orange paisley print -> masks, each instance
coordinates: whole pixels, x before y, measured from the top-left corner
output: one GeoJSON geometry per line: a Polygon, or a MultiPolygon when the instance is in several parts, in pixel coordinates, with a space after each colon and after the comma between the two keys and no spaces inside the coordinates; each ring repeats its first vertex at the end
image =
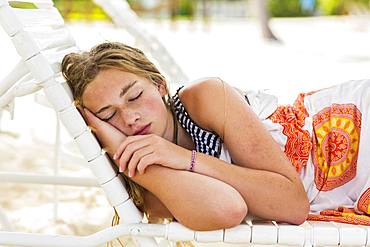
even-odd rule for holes
{"type": "Polygon", "coordinates": [[[325,108],[313,116],[313,141],[312,157],[315,170],[315,179],[316,189],[323,191],[329,191],[338,187],[350,181],[356,176],[357,162],[357,158],[360,139],[361,123],[361,112],[352,104],[335,104],[325,108]]]}
{"type": "Polygon", "coordinates": [[[326,221],[330,222],[331,221],[350,224],[359,225],[363,225],[370,226],[370,218],[369,216],[357,213],[355,209],[354,208],[338,207],[338,209],[334,210],[335,209],[324,210],[319,213],[321,214],[309,214],[307,220],[314,221],[326,221]]]}
{"type": "Polygon", "coordinates": [[[305,119],[308,115],[308,114],[304,106],[304,97],[313,93],[305,94],[301,93],[298,97],[293,106],[279,106],[277,109],[269,118],[273,123],[278,123],[283,126],[283,134],[287,137],[287,141],[285,145],[285,153],[291,163],[295,168],[298,173],[307,163],[312,146],[311,139],[308,131],[301,128],[304,126],[305,119]]]}
{"type": "Polygon", "coordinates": [[[370,214],[370,188],[369,188],[361,195],[357,205],[358,210],[363,212],[367,214],[370,214]]]}

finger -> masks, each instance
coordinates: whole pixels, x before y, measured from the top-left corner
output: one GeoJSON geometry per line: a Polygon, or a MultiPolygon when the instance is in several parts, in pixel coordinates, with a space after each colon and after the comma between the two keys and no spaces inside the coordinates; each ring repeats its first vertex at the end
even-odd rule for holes
{"type": "Polygon", "coordinates": [[[113,157],[113,159],[118,159],[121,155],[122,157],[122,153],[126,148],[127,146],[134,142],[148,137],[145,135],[137,135],[135,136],[130,136],[123,142],[120,145],[116,151],[113,157]]]}
{"type": "Polygon", "coordinates": [[[76,105],[76,107],[80,114],[84,117],[85,117],[85,113],[82,106],[80,105],[76,105]]]}
{"type": "Polygon", "coordinates": [[[129,177],[131,177],[135,176],[136,168],[141,158],[145,156],[153,153],[153,151],[152,147],[148,146],[147,146],[136,151],[132,156],[132,157],[129,162],[128,167],[128,173],[129,177]]]}
{"type": "Polygon", "coordinates": [[[122,172],[123,171],[127,168],[128,163],[132,157],[133,154],[138,150],[145,147],[150,145],[150,142],[147,140],[143,139],[139,139],[134,142],[132,142],[126,146],[125,150],[122,153],[119,162],[119,166],[122,172]]]}
{"type": "Polygon", "coordinates": [[[156,164],[158,163],[156,157],[153,151],[153,153],[143,156],[140,160],[137,166],[137,171],[140,173],[138,174],[143,174],[145,173],[145,169],[150,165],[156,164]]]}
{"type": "Polygon", "coordinates": [[[108,126],[113,126],[108,123],[104,121],[103,121],[94,115],[91,111],[86,108],[84,108],[85,115],[89,126],[94,132],[99,131],[99,129],[102,129],[107,127],[108,126]]]}
{"type": "Polygon", "coordinates": [[[94,118],[96,117],[86,108],[83,108],[84,114],[89,125],[90,126],[95,127],[95,122],[96,122],[94,118]]]}
{"type": "Polygon", "coordinates": [[[107,122],[101,120],[97,117],[90,111],[86,108],[84,108],[85,116],[86,114],[86,119],[92,132],[95,134],[104,150],[112,157],[112,156],[117,148],[126,138],[126,137],[122,132],[112,125],[107,122]]]}

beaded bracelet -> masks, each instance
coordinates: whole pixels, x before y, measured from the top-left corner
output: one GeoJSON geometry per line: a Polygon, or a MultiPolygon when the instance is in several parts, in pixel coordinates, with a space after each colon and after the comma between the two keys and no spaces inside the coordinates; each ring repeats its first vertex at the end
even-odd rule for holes
{"type": "Polygon", "coordinates": [[[196,150],[192,150],[191,162],[189,171],[194,172],[194,168],[196,157],[196,150]]]}

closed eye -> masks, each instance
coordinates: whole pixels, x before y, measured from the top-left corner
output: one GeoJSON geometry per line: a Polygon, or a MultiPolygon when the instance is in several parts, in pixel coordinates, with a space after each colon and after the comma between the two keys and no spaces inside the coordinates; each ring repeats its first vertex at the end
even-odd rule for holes
{"type": "Polygon", "coordinates": [[[133,101],[137,99],[142,95],[143,91],[141,91],[137,96],[131,99],[129,99],[129,101],[133,101]]]}
{"type": "Polygon", "coordinates": [[[107,118],[102,118],[101,120],[105,121],[109,121],[111,119],[115,116],[115,111],[112,115],[107,118]]]}
{"type": "MultiPolygon", "coordinates": [[[[115,111],[112,115],[106,118],[102,118],[100,119],[104,121],[108,121],[110,120],[115,116],[116,112],[115,111]]],[[[130,101],[134,101],[140,97],[142,95],[143,91],[141,91],[137,96],[131,99],[128,100],[130,101]]]]}

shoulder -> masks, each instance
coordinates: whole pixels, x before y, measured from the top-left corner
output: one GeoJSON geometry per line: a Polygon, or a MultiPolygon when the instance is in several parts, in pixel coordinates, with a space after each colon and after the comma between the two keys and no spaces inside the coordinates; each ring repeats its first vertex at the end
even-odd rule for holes
{"type": "Polygon", "coordinates": [[[183,88],[182,89],[179,93],[179,96],[181,100],[184,104],[189,105],[195,101],[200,102],[213,96],[216,96],[221,93],[222,86],[222,82],[223,83],[221,79],[217,77],[210,77],[208,78],[202,78],[192,82],[188,85],[183,88]]]}
{"type": "Polygon", "coordinates": [[[226,109],[225,110],[227,98],[234,93],[238,94],[236,91],[221,79],[217,77],[211,77],[209,78],[203,78],[193,82],[179,91],[179,97],[184,106],[191,117],[199,126],[206,129],[218,133],[222,138],[223,134],[223,127],[226,109]]]}

